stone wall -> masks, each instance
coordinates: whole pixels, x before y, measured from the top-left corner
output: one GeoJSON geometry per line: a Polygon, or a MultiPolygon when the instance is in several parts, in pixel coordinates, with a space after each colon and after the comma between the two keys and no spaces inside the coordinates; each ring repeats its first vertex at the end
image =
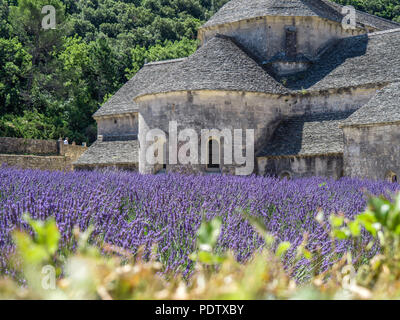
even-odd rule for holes
{"type": "Polygon", "coordinates": [[[343,176],[343,156],[339,154],[337,155],[304,156],[304,157],[295,156],[289,157],[274,157],[266,158],[268,157],[257,158],[257,162],[258,174],[263,175],[283,177],[288,175],[292,178],[296,178],[318,176],[332,177],[337,179],[343,176]]]}
{"type": "MultiPolygon", "coordinates": [[[[263,94],[220,91],[195,91],[191,92],[177,92],[140,97],[139,134],[140,148],[139,159],[141,173],[155,173],[155,166],[147,165],[144,145],[148,147],[154,143],[146,143],[145,139],[148,131],[154,129],[159,129],[167,133],[169,132],[169,121],[176,121],[178,125],[178,133],[185,129],[194,129],[200,140],[201,130],[206,129],[215,129],[219,130],[228,129],[232,132],[236,129],[243,129],[243,137],[247,129],[253,129],[255,134],[255,142],[256,148],[268,141],[280,120],[282,109],[286,106],[284,97],[263,94]]],[[[188,173],[195,172],[206,172],[206,165],[175,165],[167,167],[168,171],[176,171],[188,173]]],[[[228,165],[223,163],[221,169],[223,173],[234,173],[234,169],[238,165],[228,165]]],[[[223,141],[221,141],[221,157],[223,157],[223,141]]],[[[198,159],[200,159],[200,147],[198,159]]],[[[201,145],[201,140],[197,146],[201,145]]]]}
{"type": "Polygon", "coordinates": [[[39,140],[16,138],[0,137],[0,154],[23,154],[46,155],[57,155],[59,152],[57,142],[56,140],[39,140]]]}
{"type": "Polygon", "coordinates": [[[137,136],[138,132],[138,113],[133,113],[126,115],[118,115],[103,117],[98,117],[96,118],[98,130],[98,135],[103,137],[103,141],[109,140],[114,138],[120,140],[126,137],[130,137],[137,136]]]}
{"type": "Polygon", "coordinates": [[[51,170],[71,170],[71,164],[66,157],[62,156],[43,156],[21,155],[16,155],[0,154],[0,165],[5,164],[9,166],[16,167],[23,169],[28,169],[51,170]]]}
{"type": "Polygon", "coordinates": [[[62,148],[62,152],[59,154],[62,155],[69,159],[69,161],[73,162],[77,160],[87,149],[87,147],[85,147],[78,145],[63,145],[62,148]]]}
{"type": "MultiPolygon", "coordinates": [[[[282,119],[296,115],[356,110],[369,101],[378,88],[373,86],[370,88],[360,88],[321,92],[306,92],[295,95],[273,95],[257,93],[220,91],[211,91],[207,90],[186,92],[174,92],[162,94],[143,96],[136,99],[141,106],[139,118],[139,137],[142,147],[146,145],[144,139],[147,132],[152,129],[160,129],[165,132],[169,131],[169,121],[178,121],[178,131],[187,128],[192,128],[199,132],[203,129],[255,129],[255,153],[266,145],[282,119]]],[[[194,165],[189,168],[181,166],[168,167],[169,172],[175,169],[185,172],[200,172],[205,171],[205,165],[194,165]]],[[[155,167],[145,165],[146,161],[143,147],[140,157],[140,173],[154,173],[155,167]]],[[[222,173],[233,173],[235,166],[222,166],[222,173]]]]}
{"type": "Polygon", "coordinates": [[[370,101],[370,100],[382,86],[369,86],[367,87],[349,88],[330,90],[319,92],[308,91],[306,90],[302,93],[297,94],[285,99],[286,107],[282,108],[282,114],[286,117],[297,115],[333,112],[341,111],[348,111],[357,110],[370,101]]]}
{"type": "Polygon", "coordinates": [[[381,180],[386,179],[389,172],[393,172],[400,178],[400,125],[396,124],[390,124],[386,125],[381,125],[357,127],[343,127],[345,141],[344,160],[344,171],[346,176],[357,177],[363,177],[376,180],[381,180]]]}
{"type": "Polygon", "coordinates": [[[232,23],[204,28],[199,30],[199,38],[203,44],[217,34],[221,34],[229,36],[233,38],[241,45],[254,55],[260,61],[265,61],[270,59],[278,53],[285,51],[286,35],[285,28],[289,26],[295,26],[297,31],[297,52],[313,57],[317,56],[318,52],[335,40],[350,36],[362,34],[367,32],[361,29],[351,30],[346,30],[342,28],[341,24],[316,17],[298,17],[266,16],[268,17],[255,18],[232,23]]]}
{"type": "Polygon", "coordinates": [[[116,165],[73,165],[73,169],[76,170],[81,171],[108,170],[117,170],[128,171],[137,172],[139,167],[135,164],[118,164],[116,165]]]}
{"type": "Polygon", "coordinates": [[[0,137],[0,165],[3,164],[16,167],[23,169],[58,170],[72,170],[72,163],[78,159],[87,149],[86,147],[75,145],[64,145],[62,141],[50,140],[38,140],[0,137]]]}

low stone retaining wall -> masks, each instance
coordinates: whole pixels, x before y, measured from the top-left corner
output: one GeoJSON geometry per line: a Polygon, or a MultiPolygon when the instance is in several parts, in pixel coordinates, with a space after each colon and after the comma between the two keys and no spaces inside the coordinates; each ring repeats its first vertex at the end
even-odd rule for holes
{"type": "Polygon", "coordinates": [[[64,145],[63,141],[49,140],[37,140],[13,138],[8,138],[0,137],[0,165],[5,164],[9,166],[16,167],[23,169],[58,170],[64,170],[68,171],[73,170],[72,163],[76,161],[87,149],[86,147],[75,145],[64,145]]]}
{"type": "Polygon", "coordinates": [[[16,167],[23,169],[31,169],[50,170],[54,171],[59,170],[71,170],[71,165],[65,156],[43,156],[21,155],[14,155],[0,154],[0,164],[5,164],[9,166],[16,167]]]}

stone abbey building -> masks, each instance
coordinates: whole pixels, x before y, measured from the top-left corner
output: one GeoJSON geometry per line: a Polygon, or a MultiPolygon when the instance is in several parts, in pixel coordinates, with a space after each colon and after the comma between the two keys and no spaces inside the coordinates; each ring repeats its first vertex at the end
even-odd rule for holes
{"type": "MultiPolygon", "coordinates": [[[[254,173],[261,175],[272,175],[284,177],[327,176],[331,177],[352,176],[396,180],[400,170],[400,24],[357,11],[355,28],[348,28],[342,24],[344,17],[341,6],[326,0],[232,0],[220,9],[198,32],[200,46],[195,54],[183,59],[148,63],[93,115],[98,125],[98,140],[74,163],[77,169],[112,167],[136,170],[146,174],[169,171],[232,173],[235,165],[225,165],[222,160],[219,165],[196,165],[148,164],[145,157],[146,133],[153,128],[159,128],[168,134],[169,122],[175,120],[180,128],[207,129],[255,129],[255,162],[254,173]]],[[[216,141],[210,152],[221,152],[223,141],[216,141]]]]}

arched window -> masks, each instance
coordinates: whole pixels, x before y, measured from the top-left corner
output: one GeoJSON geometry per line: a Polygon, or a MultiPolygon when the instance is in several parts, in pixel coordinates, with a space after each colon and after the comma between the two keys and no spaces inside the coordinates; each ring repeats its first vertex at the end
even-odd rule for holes
{"type": "Polygon", "coordinates": [[[220,145],[218,141],[214,139],[210,139],[208,145],[208,158],[207,169],[216,170],[220,169],[220,145]]]}
{"type": "Polygon", "coordinates": [[[283,179],[281,180],[285,179],[290,180],[292,178],[292,174],[288,171],[282,171],[279,175],[280,179],[283,179]]]}
{"type": "Polygon", "coordinates": [[[168,145],[166,140],[164,139],[156,139],[157,143],[159,143],[159,146],[155,153],[155,155],[158,159],[158,155],[159,149],[162,153],[160,157],[159,156],[159,161],[156,166],[155,169],[157,174],[162,174],[167,172],[167,163],[168,159],[167,156],[167,151],[168,145]]]}
{"type": "Polygon", "coordinates": [[[396,173],[392,171],[389,171],[386,173],[385,180],[391,183],[396,183],[398,182],[398,178],[396,173]]]}

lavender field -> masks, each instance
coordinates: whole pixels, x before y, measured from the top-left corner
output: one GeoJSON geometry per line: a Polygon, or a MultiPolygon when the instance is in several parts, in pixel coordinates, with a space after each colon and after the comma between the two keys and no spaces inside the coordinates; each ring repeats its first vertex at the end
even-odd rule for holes
{"type": "MultiPolygon", "coordinates": [[[[69,173],[23,170],[1,167],[0,175],[0,273],[14,275],[7,262],[14,249],[10,234],[15,228],[29,230],[29,226],[22,218],[24,213],[28,213],[32,218],[44,220],[54,216],[62,236],[60,248],[75,249],[72,235],[74,227],[78,227],[84,232],[91,224],[94,229],[93,237],[135,253],[139,247],[145,247],[145,254],[151,255],[153,246],[157,247],[156,259],[163,263],[166,272],[181,272],[186,276],[191,274],[193,264],[189,257],[196,247],[196,233],[203,219],[211,219],[217,216],[222,217],[223,225],[218,241],[219,250],[232,250],[239,261],[246,261],[264,244],[263,240],[239,212],[244,212],[263,220],[268,231],[275,235],[278,240],[291,242],[292,246],[285,258],[284,264],[289,267],[296,247],[302,243],[304,234],[308,234],[308,248],[312,253],[319,249],[323,256],[321,270],[326,269],[352,246],[355,259],[366,259],[374,253],[364,249],[371,240],[366,234],[359,243],[338,240],[334,245],[326,230],[314,218],[322,210],[327,218],[332,213],[341,213],[350,218],[362,212],[365,208],[368,194],[389,196],[400,189],[398,184],[366,181],[344,178],[338,181],[322,178],[312,178],[289,181],[263,177],[201,176],[187,176],[175,174],[148,176],[124,172],[73,172],[69,173]]],[[[296,270],[307,269],[308,261],[297,262],[296,270]]]]}

